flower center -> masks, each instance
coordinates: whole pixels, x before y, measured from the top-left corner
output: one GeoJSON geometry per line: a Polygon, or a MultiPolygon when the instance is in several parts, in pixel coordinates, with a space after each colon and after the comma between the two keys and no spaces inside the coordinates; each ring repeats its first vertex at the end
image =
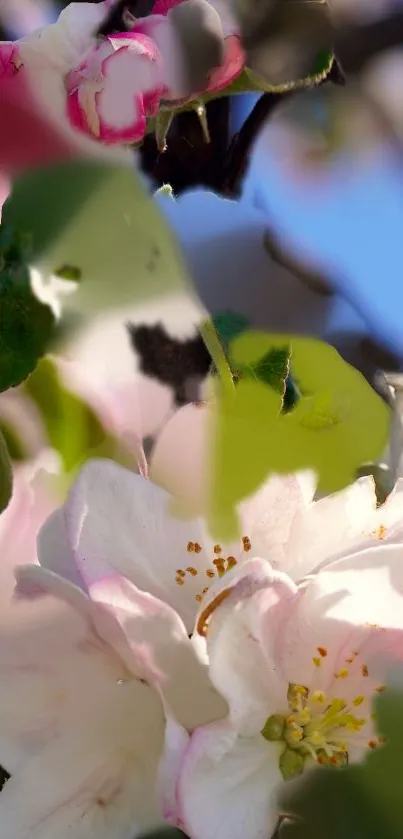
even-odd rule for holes
{"type": "MultiPolygon", "coordinates": [[[[288,780],[302,773],[306,763],[314,761],[319,765],[340,766],[348,763],[348,741],[351,735],[358,734],[369,721],[369,716],[360,716],[358,709],[365,701],[366,697],[358,694],[349,704],[344,699],[337,697],[328,698],[323,691],[317,690],[311,692],[304,685],[290,684],[287,692],[288,714],[272,714],[267,720],[261,732],[264,738],[271,742],[283,742],[284,746],[279,758],[279,767],[284,779],[288,780]]],[[[377,737],[368,741],[367,746],[373,749],[382,742],[382,738],[377,737]]]]}
{"type": "MultiPolygon", "coordinates": [[[[221,545],[217,544],[213,548],[213,554],[207,565],[204,569],[204,573],[206,577],[206,584],[194,595],[197,602],[201,603],[213,580],[222,577],[238,564],[238,560],[234,555],[225,556],[221,545]]],[[[197,556],[205,552],[203,546],[197,542],[189,541],[186,547],[187,553],[194,556],[194,563],[184,568],[177,569],[175,573],[175,581],[177,585],[182,586],[187,582],[203,573],[198,566],[197,556]]],[[[239,554],[240,558],[244,554],[249,554],[252,548],[251,542],[249,536],[242,536],[239,554]]],[[[204,566],[205,561],[204,556],[202,556],[204,566]]]]}

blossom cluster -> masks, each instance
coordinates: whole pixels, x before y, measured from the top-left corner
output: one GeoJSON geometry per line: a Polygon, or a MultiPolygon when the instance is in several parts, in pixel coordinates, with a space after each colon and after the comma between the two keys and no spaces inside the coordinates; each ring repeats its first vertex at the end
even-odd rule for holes
{"type": "Polygon", "coordinates": [[[150,15],[143,18],[130,18],[128,30],[105,36],[96,35],[115,0],[105,0],[99,3],[72,3],[62,11],[57,22],[35,31],[15,42],[3,42],[0,46],[0,77],[3,83],[17,74],[25,75],[33,95],[46,111],[51,106],[64,115],[70,126],[94,140],[107,144],[135,144],[145,136],[148,119],[156,116],[161,106],[171,110],[208,93],[216,93],[230,84],[243,71],[244,55],[234,22],[227,17],[222,21],[212,7],[223,42],[223,62],[209,73],[202,90],[188,91],[186,83],[186,69],[179,36],[171,19],[172,9],[179,3],[156,0],[150,15]]]}
{"type": "Polygon", "coordinates": [[[25,566],[11,551],[6,537],[23,508],[7,510],[2,569],[2,609],[0,639],[0,760],[12,776],[0,794],[0,818],[4,837],[70,837],[130,839],[163,822],[174,823],[195,839],[237,835],[251,839],[272,835],[278,819],[277,793],[284,783],[316,766],[341,767],[384,745],[373,710],[373,699],[384,690],[389,667],[403,658],[401,542],[403,537],[402,485],[399,481],[383,506],[377,505],[372,478],[362,478],[342,492],[315,501],[315,477],[310,473],[272,477],[238,507],[243,531],[233,544],[215,544],[202,517],[184,520],[172,517],[172,492],[178,492],[178,476],[192,477],[195,493],[206,478],[196,462],[206,447],[212,406],[192,404],[173,414],[159,433],[146,477],[106,460],[91,460],[79,472],[64,506],[53,511],[38,532],[37,558],[25,566]]]}

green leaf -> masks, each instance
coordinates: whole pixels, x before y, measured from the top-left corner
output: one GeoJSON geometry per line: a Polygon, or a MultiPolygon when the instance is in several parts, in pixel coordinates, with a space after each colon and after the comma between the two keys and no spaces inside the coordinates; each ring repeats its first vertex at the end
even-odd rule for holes
{"type": "Polygon", "coordinates": [[[368,750],[367,758],[361,764],[335,769],[320,768],[304,775],[297,785],[286,785],[281,796],[280,809],[296,817],[281,830],[281,839],[367,839],[399,839],[403,834],[403,821],[401,775],[403,747],[403,695],[396,691],[388,691],[377,700],[376,707],[380,730],[386,739],[386,744],[372,751],[368,750]]]}
{"type": "Polygon", "coordinates": [[[222,343],[226,345],[248,328],[248,319],[244,316],[229,310],[218,314],[213,319],[213,324],[218,335],[222,343]]]}
{"type": "Polygon", "coordinates": [[[88,161],[76,161],[27,172],[16,181],[11,195],[3,209],[4,222],[31,236],[33,250],[32,262],[46,274],[63,271],[63,267],[72,266],[81,279],[76,292],[64,298],[64,307],[80,313],[130,303],[153,296],[189,288],[189,282],[179,248],[160,211],[158,205],[146,191],[139,174],[126,166],[107,165],[88,161]]]}
{"type": "Polygon", "coordinates": [[[4,511],[8,505],[12,496],[13,478],[12,468],[9,454],[6,443],[2,434],[0,432],[0,513],[4,511]]]}
{"type": "Polygon", "coordinates": [[[64,468],[67,473],[72,473],[90,457],[98,456],[109,457],[126,463],[123,449],[107,433],[91,409],[74,394],[64,387],[53,363],[50,359],[44,359],[24,385],[29,397],[34,400],[41,414],[46,430],[50,445],[60,454],[64,468]]]}
{"type": "Polygon", "coordinates": [[[249,378],[262,383],[268,385],[278,392],[284,395],[286,382],[289,372],[289,366],[290,352],[289,347],[285,346],[286,347],[270,349],[256,362],[251,364],[239,364],[236,371],[243,379],[249,378]]]}
{"type": "Polygon", "coordinates": [[[19,384],[32,372],[41,356],[45,353],[50,341],[54,325],[54,317],[51,309],[36,298],[32,291],[29,270],[22,260],[26,258],[26,242],[3,225],[0,229],[0,392],[19,384]]]}
{"type": "Polygon", "coordinates": [[[24,443],[11,425],[3,421],[0,421],[0,433],[3,437],[11,460],[15,462],[20,462],[26,460],[29,456],[28,451],[24,448],[24,443]]]}
{"type": "Polygon", "coordinates": [[[230,540],[240,534],[235,508],[238,503],[257,489],[270,473],[290,473],[311,467],[317,473],[319,490],[324,493],[340,490],[355,479],[358,467],[365,463],[378,460],[387,445],[390,411],[360,373],[343,361],[334,348],[312,338],[247,331],[231,342],[231,368],[252,370],[253,375],[241,377],[234,391],[222,391],[219,397],[215,435],[213,491],[209,513],[210,525],[217,539],[230,540]],[[286,346],[291,347],[291,374],[302,394],[294,407],[288,413],[283,413],[283,368],[274,390],[275,379],[271,362],[275,350],[284,364],[286,346]]]}
{"type": "Polygon", "coordinates": [[[81,269],[76,266],[70,265],[64,265],[54,271],[56,277],[78,283],[81,279],[81,269]]]}

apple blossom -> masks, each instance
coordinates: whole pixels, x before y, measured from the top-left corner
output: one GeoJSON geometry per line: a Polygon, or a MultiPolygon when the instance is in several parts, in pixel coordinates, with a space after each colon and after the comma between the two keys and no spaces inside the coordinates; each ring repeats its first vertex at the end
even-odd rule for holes
{"type": "Polygon", "coordinates": [[[227,720],[206,725],[193,733],[181,763],[177,791],[180,827],[193,839],[209,839],[214,835],[255,839],[273,834],[280,811],[275,797],[281,785],[317,764],[336,767],[362,760],[367,752],[383,745],[371,703],[384,688],[388,669],[403,657],[403,621],[401,544],[376,544],[327,564],[318,574],[297,587],[287,575],[256,559],[230,572],[210,594],[199,615],[196,628],[206,641],[211,680],[230,704],[227,720]]]}
{"type": "Polygon", "coordinates": [[[207,93],[215,93],[225,88],[237,78],[245,66],[245,56],[237,30],[237,25],[229,10],[228,4],[213,2],[209,4],[217,14],[218,29],[221,30],[224,43],[224,54],[222,64],[211,71],[202,90],[190,92],[185,90],[184,86],[185,72],[181,55],[181,46],[172,17],[172,10],[187,0],[156,0],[151,13],[148,17],[137,20],[133,17],[131,31],[144,33],[154,40],[164,60],[164,86],[163,99],[166,106],[170,103],[174,104],[176,100],[193,100],[207,93]]]}
{"type": "MultiPolygon", "coordinates": [[[[187,446],[182,432],[183,458],[177,457],[175,479],[171,485],[173,495],[151,481],[108,460],[89,460],[77,476],[65,505],[50,518],[38,536],[38,552],[40,564],[57,571],[55,546],[59,545],[60,562],[66,551],[73,556],[86,586],[95,578],[115,572],[122,573],[138,587],[167,602],[180,614],[190,632],[193,628],[195,617],[212,584],[223,577],[235,566],[254,556],[260,556],[298,582],[322,563],[362,542],[373,546],[380,539],[397,538],[402,528],[401,503],[402,486],[400,482],[383,507],[377,508],[372,478],[362,478],[342,492],[313,502],[314,484],[311,475],[271,476],[254,494],[238,506],[242,529],[240,538],[231,544],[217,544],[208,531],[203,517],[178,518],[174,514],[173,507],[178,481],[183,479],[183,488],[191,487],[192,474],[197,481],[197,459],[186,460],[187,446]]],[[[165,446],[175,452],[168,428],[177,425],[189,408],[185,408],[175,414],[162,433],[156,447],[165,446]]]]}
{"type": "Polygon", "coordinates": [[[67,101],[68,114],[72,125],[104,143],[133,143],[142,139],[145,133],[147,118],[156,114],[163,89],[163,68],[161,56],[152,39],[143,34],[128,32],[107,37],[96,46],[82,64],[71,72],[66,80],[68,96],[67,101]]]}
{"type": "MultiPolygon", "coordinates": [[[[69,553],[63,554],[67,579],[35,564],[15,568],[16,584],[11,598],[9,586],[3,587],[0,626],[0,762],[12,775],[0,794],[0,817],[3,839],[28,839],[39,831],[42,839],[66,839],[71,833],[79,839],[130,839],[176,814],[169,783],[188,731],[200,723],[222,717],[227,707],[211,686],[206,671],[190,641],[181,620],[170,607],[138,589],[118,574],[94,578],[84,592],[77,569],[68,565],[69,553]]],[[[62,544],[53,545],[60,555],[62,544]]]]}
{"type": "MultiPolygon", "coordinates": [[[[96,32],[111,5],[111,0],[98,3],[72,3],[63,10],[56,22],[26,35],[15,42],[0,42],[0,102],[4,127],[0,143],[1,162],[8,171],[18,170],[27,165],[84,154],[105,156],[102,147],[91,141],[70,124],[68,117],[66,82],[71,71],[80,69],[88,55],[97,47],[96,32]],[[28,132],[31,142],[27,145],[26,138],[28,132]]],[[[121,127],[122,115],[121,100],[118,96],[114,115],[116,122],[115,129],[121,127]]],[[[116,74],[108,68],[112,87],[116,81],[116,74]]],[[[126,156],[120,151],[119,160],[126,161],[126,156]]]]}

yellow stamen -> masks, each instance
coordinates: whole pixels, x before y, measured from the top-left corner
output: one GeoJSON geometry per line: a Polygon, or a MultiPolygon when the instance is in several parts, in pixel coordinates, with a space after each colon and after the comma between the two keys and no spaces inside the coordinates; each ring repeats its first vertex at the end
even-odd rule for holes
{"type": "Polygon", "coordinates": [[[326,695],[323,691],[317,690],[312,693],[312,694],[310,698],[311,702],[315,703],[324,704],[326,700],[326,695]]]}

